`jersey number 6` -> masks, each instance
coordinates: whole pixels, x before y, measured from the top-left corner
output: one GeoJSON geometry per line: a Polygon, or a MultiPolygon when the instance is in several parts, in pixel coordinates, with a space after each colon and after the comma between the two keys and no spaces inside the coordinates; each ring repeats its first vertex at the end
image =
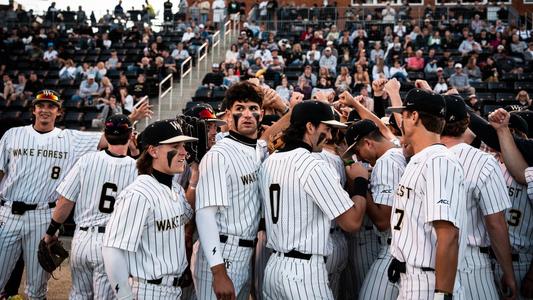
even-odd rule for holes
{"type": "Polygon", "coordinates": [[[99,211],[103,213],[112,213],[114,209],[115,200],[116,200],[114,196],[108,194],[110,189],[112,193],[113,192],[116,193],[118,189],[117,185],[113,183],[107,182],[102,186],[101,196],[99,204],[99,211]]]}
{"type": "Polygon", "coordinates": [[[280,193],[280,185],[278,184],[271,184],[269,188],[269,193],[270,203],[272,214],[272,222],[273,224],[277,224],[279,216],[280,193]]]}

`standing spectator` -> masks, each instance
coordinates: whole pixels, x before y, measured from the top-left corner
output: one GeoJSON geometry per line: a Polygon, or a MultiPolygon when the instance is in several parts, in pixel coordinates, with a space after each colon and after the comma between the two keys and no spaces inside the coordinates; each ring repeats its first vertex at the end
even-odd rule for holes
{"type": "Polygon", "coordinates": [[[216,0],[212,2],[213,18],[213,22],[217,28],[222,28],[224,20],[225,20],[225,1],[223,0],[216,0]]]}
{"type": "Polygon", "coordinates": [[[207,0],[200,0],[198,4],[198,7],[200,11],[200,24],[204,24],[205,25],[207,23],[209,14],[210,6],[210,2],[207,0]]]}
{"type": "Polygon", "coordinates": [[[78,23],[85,23],[87,21],[87,17],[85,11],[83,10],[81,4],[78,8],[78,11],[76,13],[76,19],[78,23]]]}
{"type": "Polygon", "coordinates": [[[172,22],[173,20],[173,16],[172,9],[173,5],[171,1],[169,0],[168,0],[163,4],[164,10],[164,21],[167,22],[172,22]]]}
{"type": "Polygon", "coordinates": [[[237,0],[231,0],[228,4],[228,13],[230,17],[231,20],[235,22],[239,21],[240,5],[240,4],[235,1],[237,0]]]}
{"type": "Polygon", "coordinates": [[[469,81],[468,75],[464,74],[463,71],[462,65],[460,63],[456,63],[458,64],[455,64],[455,72],[454,74],[450,76],[449,83],[451,88],[454,88],[461,93],[464,92],[468,93],[470,95],[475,93],[475,89],[474,88],[470,86],[469,81]]]}
{"type": "Polygon", "coordinates": [[[118,17],[123,18],[125,16],[123,7],[122,6],[122,0],[119,0],[119,3],[115,6],[114,11],[115,18],[116,17],[118,17]]]}
{"type": "Polygon", "coordinates": [[[382,17],[383,23],[394,23],[395,21],[396,16],[396,12],[394,8],[391,7],[390,2],[388,2],[387,1],[386,6],[382,11],[382,17]]]}

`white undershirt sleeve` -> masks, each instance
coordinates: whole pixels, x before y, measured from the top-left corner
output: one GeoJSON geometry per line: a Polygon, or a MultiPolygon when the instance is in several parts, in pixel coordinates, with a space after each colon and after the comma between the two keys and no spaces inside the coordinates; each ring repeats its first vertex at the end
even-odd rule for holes
{"type": "Polygon", "coordinates": [[[105,269],[109,279],[110,283],[115,294],[117,299],[124,300],[128,300],[133,299],[132,289],[131,288],[128,281],[129,277],[129,273],[127,261],[126,251],[121,249],[103,246],[102,249],[102,254],[104,261],[105,269]]]}
{"type": "Polygon", "coordinates": [[[222,250],[220,245],[219,230],[216,221],[216,215],[218,208],[217,206],[207,206],[196,211],[196,221],[199,238],[202,249],[207,259],[210,268],[223,263],[222,250]]]}

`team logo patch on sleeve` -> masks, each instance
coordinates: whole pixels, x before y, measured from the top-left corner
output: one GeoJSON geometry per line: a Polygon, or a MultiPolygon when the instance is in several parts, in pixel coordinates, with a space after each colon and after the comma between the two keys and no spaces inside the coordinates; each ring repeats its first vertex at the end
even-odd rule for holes
{"type": "Polygon", "coordinates": [[[437,200],[437,204],[443,204],[447,205],[451,204],[448,202],[450,201],[446,199],[442,199],[438,201],[437,200]]]}

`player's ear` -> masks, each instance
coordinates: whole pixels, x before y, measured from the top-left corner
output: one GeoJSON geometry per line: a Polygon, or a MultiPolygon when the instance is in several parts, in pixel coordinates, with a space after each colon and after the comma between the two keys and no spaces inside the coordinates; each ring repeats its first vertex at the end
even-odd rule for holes
{"type": "Polygon", "coordinates": [[[153,159],[156,159],[158,157],[157,148],[152,145],[150,145],[147,151],[148,151],[148,152],[153,159]]]}

